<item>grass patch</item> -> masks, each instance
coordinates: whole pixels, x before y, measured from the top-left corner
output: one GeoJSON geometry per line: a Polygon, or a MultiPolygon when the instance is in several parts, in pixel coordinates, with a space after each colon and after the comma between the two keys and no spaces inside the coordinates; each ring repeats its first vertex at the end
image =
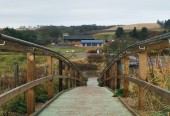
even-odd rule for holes
{"type": "Polygon", "coordinates": [[[93,35],[95,39],[100,40],[112,40],[115,36],[115,32],[104,32],[106,33],[101,33],[95,34],[93,35]]]}
{"type": "Polygon", "coordinates": [[[123,97],[124,95],[124,89],[122,88],[115,91],[117,92],[112,96],[114,97],[118,97],[119,96],[123,97]]]}

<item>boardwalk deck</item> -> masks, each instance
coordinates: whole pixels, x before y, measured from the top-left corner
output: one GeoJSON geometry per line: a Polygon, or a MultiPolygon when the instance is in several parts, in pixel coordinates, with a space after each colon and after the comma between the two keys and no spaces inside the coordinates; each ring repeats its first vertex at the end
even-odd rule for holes
{"type": "Polygon", "coordinates": [[[55,100],[45,109],[38,115],[41,116],[132,116],[132,115],[118,99],[119,98],[112,97],[113,95],[114,94],[107,89],[108,88],[102,87],[98,87],[97,84],[97,79],[95,78],[90,78],[88,82],[88,83],[87,87],[78,87],[62,94],[59,98],[55,100]]]}

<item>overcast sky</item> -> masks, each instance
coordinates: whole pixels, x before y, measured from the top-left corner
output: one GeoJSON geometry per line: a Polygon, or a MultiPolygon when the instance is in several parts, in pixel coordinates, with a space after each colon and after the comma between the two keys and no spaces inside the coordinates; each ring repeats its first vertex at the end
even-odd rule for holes
{"type": "Polygon", "coordinates": [[[48,25],[64,25],[68,26],[73,25],[91,24],[104,25],[111,25],[124,24],[147,23],[156,22],[158,19],[163,20],[170,19],[170,0],[0,0],[0,27],[14,27],[25,26],[48,25]]]}

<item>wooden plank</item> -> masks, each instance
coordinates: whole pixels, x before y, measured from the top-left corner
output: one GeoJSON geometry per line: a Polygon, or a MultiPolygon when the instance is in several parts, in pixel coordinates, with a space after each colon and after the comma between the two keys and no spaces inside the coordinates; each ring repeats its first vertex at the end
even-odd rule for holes
{"type": "MultiPolygon", "coordinates": [[[[48,99],[51,100],[49,99],[53,98],[53,80],[50,80],[48,83],[48,99]]],[[[52,75],[53,70],[52,72],[52,66],[53,58],[50,56],[48,56],[48,62],[47,60],[48,68],[48,75],[52,76],[53,74],[52,75]]]]}
{"type": "Polygon", "coordinates": [[[7,41],[6,40],[4,45],[0,45],[0,49],[2,50],[9,51],[22,52],[27,52],[28,51],[28,47],[15,43],[7,41]]]}
{"type": "MultiPolygon", "coordinates": [[[[147,51],[142,51],[144,52],[140,52],[139,55],[139,78],[142,80],[146,81],[147,69],[147,51]]],[[[139,86],[139,90],[138,101],[138,107],[139,109],[143,109],[145,105],[145,97],[146,91],[143,87],[139,86]]]]}
{"type": "MultiPolygon", "coordinates": [[[[35,80],[35,56],[32,52],[28,52],[27,55],[27,82],[31,82],[31,81],[35,80]]],[[[27,113],[28,115],[32,114],[35,110],[35,93],[34,88],[29,88],[31,89],[27,90],[27,113]]]]}
{"type": "MultiPolygon", "coordinates": [[[[124,75],[125,77],[129,76],[129,56],[128,56],[124,58],[124,75]]],[[[124,81],[124,97],[128,97],[129,95],[129,87],[128,89],[129,85],[129,82],[125,80],[124,81]]]]}
{"type": "Polygon", "coordinates": [[[18,87],[11,90],[0,95],[0,106],[6,102],[7,101],[17,96],[17,95],[26,91],[29,89],[30,89],[38,85],[48,81],[52,79],[52,76],[49,76],[45,77],[32,81],[18,87]]]}

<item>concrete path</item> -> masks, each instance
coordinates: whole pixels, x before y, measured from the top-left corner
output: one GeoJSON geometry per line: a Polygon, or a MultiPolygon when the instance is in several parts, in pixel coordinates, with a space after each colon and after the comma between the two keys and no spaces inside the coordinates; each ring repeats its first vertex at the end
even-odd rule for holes
{"type": "Polygon", "coordinates": [[[88,87],[78,87],[62,94],[59,98],[55,100],[45,109],[38,115],[41,116],[132,116],[132,115],[118,99],[119,98],[113,97],[113,93],[108,90],[107,88],[103,87],[98,87],[97,84],[97,78],[89,78],[89,80],[87,86],[88,87]]]}

